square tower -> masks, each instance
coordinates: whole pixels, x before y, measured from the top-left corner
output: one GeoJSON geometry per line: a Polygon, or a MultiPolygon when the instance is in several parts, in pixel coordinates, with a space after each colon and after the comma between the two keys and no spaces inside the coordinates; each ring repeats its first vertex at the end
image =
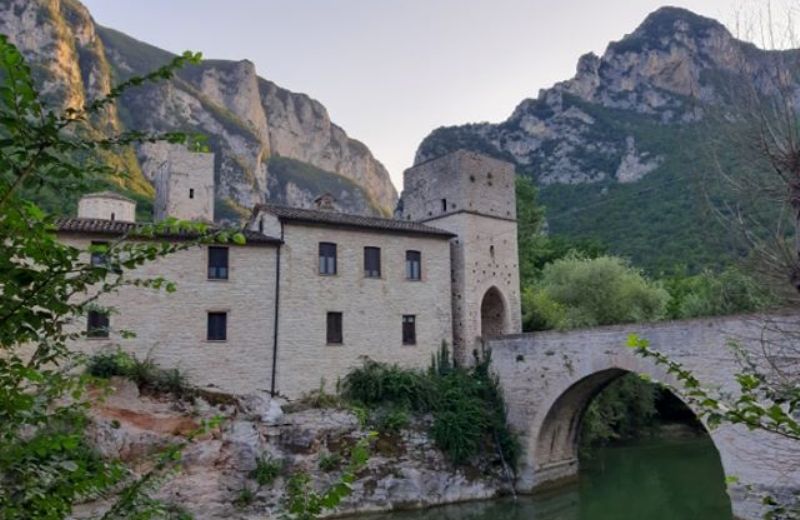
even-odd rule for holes
{"type": "Polygon", "coordinates": [[[460,363],[469,363],[473,351],[480,348],[486,338],[521,332],[521,318],[516,211],[515,169],[513,164],[473,152],[459,150],[405,170],[401,218],[425,223],[454,233],[458,236],[451,240],[451,270],[454,355],[460,363]]]}
{"type": "Polygon", "coordinates": [[[168,217],[184,220],[210,222],[214,221],[214,153],[189,151],[184,145],[170,145],[167,151],[166,160],[157,170],[155,177],[156,198],[154,208],[156,220],[162,220],[168,217]]]}

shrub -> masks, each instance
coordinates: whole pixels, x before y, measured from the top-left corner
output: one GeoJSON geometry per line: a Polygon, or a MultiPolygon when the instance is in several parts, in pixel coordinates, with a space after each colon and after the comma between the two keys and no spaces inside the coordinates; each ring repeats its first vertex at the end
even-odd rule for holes
{"type": "Polygon", "coordinates": [[[271,485],[279,475],[283,467],[283,462],[268,455],[263,457],[263,455],[256,458],[256,468],[251,471],[249,475],[250,478],[256,481],[259,486],[271,485]]]}
{"type": "Polygon", "coordinates": [[[245,508],[253,503],[257,495],[249,488],[245,486],[239,492],[233,503],[237,508],[245,508]]]}
{"type": "Polygon", "coordinates": [[[562,329],[657,320],[665,317],[669,294],[660,285],[645,278],[640,271],[632,267],[620,257],[605,256],[589,259],[573,255],[548,264],[544,269],[541,280],[534,289],[528,289],[525,294],[527,326],[542,329],[553,328],[562,329]]]}
{"type": "Polygon", "coordinates": [[[367,359],[362,366],[351,371],[342,381],[341,392],[346,399],[372,407],[387,404],[392,404],[417,411],[430,409],[433,393],[429,378],[421,372],[380,363],[367,359]]]}
{"type": "Polygon", "coordinates": [[[305,393],[298,399],[283,408],[288,413],[292,413],[310,409],[335,408],[339,408],[343,407],[342,401],[337,395],[328,393],[325,388],[325,380],[321,379],[319,388],[315,390],[305,393]]]}
{"type": "Polygon", "coordinates": [[[95,377],[104,378],[115,376],[125,377],[135,382],[141,391],[170,394],[177,398],[191,398],[194,394],[185,374],[177,368],[165,369],[159,368],[151,358],[142,359],[118,349],[114,351],[100,352],[90,357],[87,363],[87,373],[95,377]]]}
{"type": "Polygon", "coordinates": [[[318,462],[319,469],[325,472],[329,472],[339,468],[342,462],[342,457],[337,453],[323,453],[320,457],[319,464],[318,462]]]}
{"type": "Polygon", "coordinates": [[[381,433],[394,434],[398,433],[408,426],[410,422],[410,418],[407,409],[395,406],[383,409],[378,412],[375,422],[376,429],[381,433]]]}
{"type": "Polygon", "coordinates": [[[708,316],[716,316],[761,311],[774,305],[777,299],[766,287],[738,269],[730,267],[719,273],[708,271],[692,276],[675,276],[667,280],[666,287],[671,296],[668,310],[670,318],[679,319],[708,316]]]}
{"type": "Polygon", "coordinates": [[[89,358],[86,369],[87,373],[94,377],[103,378],[109,378],[115,376],[128,376],[135,362],[134,358],[129,354],[119,349],[112,351],[104,351],[96,354],[89,358]]]}

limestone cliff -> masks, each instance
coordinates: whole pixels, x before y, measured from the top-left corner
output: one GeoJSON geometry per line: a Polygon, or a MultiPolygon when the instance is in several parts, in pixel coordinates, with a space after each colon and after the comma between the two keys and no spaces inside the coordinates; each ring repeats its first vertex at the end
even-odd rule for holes
{"type": "MultiPolygon", "coordinates": [[[[206,60],[201,65],[185,68],[171,81],[128,91],[115,109],[93,124],[99,132],[111,133],[127,129],[158,131],[195,131],[208,135],[210,148],[217,154],[217,218],[235,218],[257,203],[268,200],[303,206],[323,191],[332,191],[346,210],[362,213],[387,213],[394,207],[397,195],[385,168],[362,143],[354,140],[332,122],[324,106],[304,94],[293,93],[259,77],[250,61],[206,60]],[[272,164],[276,157],[291,160],[291,166],[272,164]]],[[[0,33],[7,34],[31,62],[38,84],[48,100],[63,107],[76,107],[108,91],[111,85],[134,75],[141,75],[167,63],[174,55],[108,28],[96,25],[87,9],[76,0],[0,0],[0,33]]],[[[132,171],[132,176],[116,183],[136,193],[152,195],[149,182],[160,159],[159,147],[140,147],[116,165],[132,171]]]]}

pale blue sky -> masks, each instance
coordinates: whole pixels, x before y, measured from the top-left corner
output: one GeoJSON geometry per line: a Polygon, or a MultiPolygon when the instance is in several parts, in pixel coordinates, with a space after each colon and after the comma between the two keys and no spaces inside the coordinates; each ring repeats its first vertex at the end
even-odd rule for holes
{"type": "Polygon", "coordinates": [[[411,165],[418,143],[437,126],[505,119],[523,98],[536,96],[539,90],[572,76],[579,56],[592,50],[600,55],[608,42],[634,30],[647,14],[668,2],[730,23],[742,0],[533,0],[83,0],[98,22],[170,51],[198,50],[207,58],[248,59],[254,62],[259,74],[291,90],[309,94],[327,107],[331,116],[349,135],[364,142],[389,170],[396,186],[400,187],[403,170],[411,165]]]}

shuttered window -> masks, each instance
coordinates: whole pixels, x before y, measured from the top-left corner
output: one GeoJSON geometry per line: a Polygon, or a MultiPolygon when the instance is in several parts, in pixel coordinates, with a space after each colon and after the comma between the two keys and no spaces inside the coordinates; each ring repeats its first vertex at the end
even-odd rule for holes
{"type": "Polygon", "coordinates": [[[408,250],[410,251],[406,251],[406,278],[409,280],[421,280],[421,253],[417,251],[408,250]]]}
{"type": "Polygon", "coordinates": [[[226,341],[227,337],[227,312],[208,312],[207,329],[207,340],[212,341],[226,341]]]}
{"type": "Polygon", "coordinates": [[[105,338],[109,337],[109,315],[104,312],[94,310],[88,312],[87,319],[87,337],[94,338],[105,338]]]}
{"type": "Polygon", "coordinates": [[[328,344],[336,345],[343,343],[343,316],[341,312],[327,312],[327,326],[326,339],[328,344]]]}
{"type": "Polygon", "coordinates": [[[229,250],[227,247],[211,246],[208,249],[208,279],[228,279],[229,271],[229,250]]]}
{"type": "Polygon", "coordinates": [[[364,247],[364,268],[365,276],[371,278],[380,278],[381,274],[381,250],[377,247],[364,247]]]}
{"type": "Polygon", "coordinates": [[[402,318],[402,340],[404,345],[416,345],[416,319],[415,315],[404,315],[402,318]]]}
{"type": "Polygon", "coordinates": [[[337,274],[337,247],[335,243],[320,242],[319,245],[319,275],[333,275],[337,274]]]}

